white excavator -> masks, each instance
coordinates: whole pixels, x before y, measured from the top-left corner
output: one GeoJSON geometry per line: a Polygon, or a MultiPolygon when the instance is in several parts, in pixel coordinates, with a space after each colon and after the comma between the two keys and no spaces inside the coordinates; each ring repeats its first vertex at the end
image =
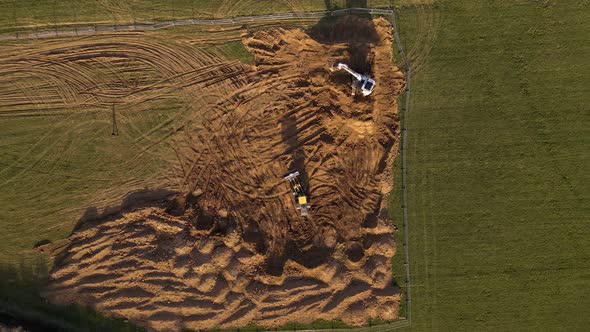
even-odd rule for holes
{"type": "Polygon", "coordinates": [[[351,74],[353,78],[352,83],[352,95],[355,95],[355,89],[361,92],[363,96],[367,96],[371,94],[375,86],[375,81],[369,77],[365,75],[360,74],[351,69],[347,64],[341,63],[337,63],[339,64],[329,69],[332,71],[340,70],[344,70],[350,74],[351,74]]]}

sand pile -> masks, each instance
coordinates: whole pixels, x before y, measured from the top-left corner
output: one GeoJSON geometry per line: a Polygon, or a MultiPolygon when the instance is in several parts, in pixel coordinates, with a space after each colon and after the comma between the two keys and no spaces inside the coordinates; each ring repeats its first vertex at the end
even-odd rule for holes
{"type": "Polygon", "coordinates": [[[396,98],[404,86],[402,74],[392,63],[392,38],[389,23],[382,19],[369,20],[350,16],[342,18],[329,29],[304,31],[277,29],[244,35],[243,42],[255,56],[255,66],[242,82],[235,82],[233,91],[221,94],[204,109],[202,122],[186,124],[176,138],[174,148],[178,157],[171,167],[170,180],[178,185],[179,193],[175,199],[158,206],[128,211],[113,217],[82,225],[71,237],[71,243],[60,258],[46,294],[52,301],[62,303],[79,302],[91,305],[103,312],[124,317],[152,329],[171,330],[242,326],[250,322],[269,327],[293,321],[308,322],[318,319],[341,319],[350,324],[362,325],[370,318],[395,319],[397,314],[399,291],[393,284],[390,264],[396,249],[392,229],[384,219],[383,197],[391,188],[390,168],[397,148],[399,132],[396,98]],[[339,60],[359,71],[368,73],[378,82],[373,94],[367,98],[350,96],[350,76],[344,73],[332,73],[327,69],[339,60]],[[298,169],[313,201],[309,218],[302,218],[296,212],[292,196],[282,177],[290,169],[298,169]]]}

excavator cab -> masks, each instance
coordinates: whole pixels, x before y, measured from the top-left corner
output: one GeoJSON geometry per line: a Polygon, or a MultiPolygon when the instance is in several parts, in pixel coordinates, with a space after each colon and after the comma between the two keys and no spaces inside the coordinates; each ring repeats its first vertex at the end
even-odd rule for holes
{"type": "Polygon", "coordinates": [[[302,216],[307,216],[310,206],[310,202],[309,197],[306,193],[304,188],[299,180],[300,173],[297,171],[290,171],[284,178],[285,181],[289,183],[290,186],[295,199],[296,208],[302,216]]]}
{"type": "Polygon", "coordinates": [[[364,96],[367,96],[372,93],[375,86],[375,81],[366,76],[364,76],[363,84],[361,87],[361,91],[364,96]]]}
{"type": "Polygon", "coordinates": [[[372,93],[375,86],[375,81],[368,77],[361,74],[361,78],[362,79],[358,80],[353,76],[352,88],[353,86],[353,96],[354,94],[355,89],[356,90],[360,91],[363,96],[367,96],[371,94],[372,93]]]}

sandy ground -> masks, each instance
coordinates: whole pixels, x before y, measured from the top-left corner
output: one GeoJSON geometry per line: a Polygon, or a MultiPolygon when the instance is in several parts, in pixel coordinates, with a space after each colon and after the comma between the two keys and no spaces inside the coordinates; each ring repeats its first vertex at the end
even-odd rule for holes
{"type": "Polygon", "coordinates": [[[202,121],[188,122],[175,134],[173,146],[177,157],[170,166],[169,181],[176,184],[179,193],[173,200],[147,207],[126,210],[116,215],[82,224],[70,237],[70,243],[58,258],[51,282],[44,295],[56,303],[84,303],[108,314],[120,316],[153,330],[172,330],[241,326],[253,322],[268,327],[294,322],[310,322],[317,319],[340,319],[352,325],[362,325],[370,318],[396,319],[401,292],[394,286],[390,264],[395,251],[394,231],[387,221],[384,198],[392,186],[390,171],[398,145],[399,129],[396,98],[404,86],[403,75],[392,62],[391,25],[384,19],[371,20],[355,17],[341,17],[330,31],[276,29],[244,34],[243,42],[255,56],[255,67],[220,64],[214,67],[216,75],[204,80],[205,73],[188,70],[175,76],[175,86],[188,96],[199,94],[208,102],[201,110],[202,121]],[[339,61],[347,62],[355,69],[370,73],[377,83],[374,94],[367,98],[350,96],[349,75],[329,72],[328,67],[339,61]],[[310,193],[312,205],[309,218],[301,218],[296,212],[292,196],[282,177],[289,169],[298,169],[310,193]],[[225,89],[213,92],[221,80],[225,89]],[[203,95],[203,86],[210,87],[210,94],[203,95]]]}

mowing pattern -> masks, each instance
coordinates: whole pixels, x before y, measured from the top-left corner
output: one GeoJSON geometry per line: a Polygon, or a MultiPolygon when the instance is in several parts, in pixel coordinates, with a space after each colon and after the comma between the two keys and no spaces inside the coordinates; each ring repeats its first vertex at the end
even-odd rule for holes
{"type": "Polygon", "coordinates": [[[412,25],[409,29],[415,34],[411,45],[405,45],[407,56],[411,60],[411,72],[417,74],[422,70],[426,63],[428,56],[437,40],[440,27],[443,22],[440,12],[436,9],[437,0],[406,0],[402,3],[409,11],[401,10],[395,15],[404,21],[411,21],[412,25]]]}
{"type": "MultiPolygon", "coordinates": [[[[155,161],[168,158],[162,149],[154,149],[168,141],[188,121],[197,122],[201,116],[200,107],[211,98],[235,90],[240,77],[248,74],[238,60],[228,61],[207,51],[191,46],[188,42],[176,43],[158,36],[141,33],[122,34],[94,36],[69,40],[47,40],[29,44],[18,44],[4,47],[0,63],[0,116],[7,121],[26,123],[41,118],[46,119],[39,136],[23,138],[7,137],[1,151],[5,158],[0,169],[0,181],[5,186],[14,184],[13,193],[23,193],[27,190],[16,185],[25,176],[42,173],[62,179],[79,179],[80,185],[97,184],[108,190],[89,201],[99,207],[119,202],[125,191],[142,188],[149,183],[163,183],[160,179],[149,180],[145,175],[155,161]],[[25,148],[13,149],[17,145],[25,148]]],[[[216,35],[206,40],[208,44],[221,43],[222,35],[216,35]]],[[[225,33],[226,38],[235,38],[238,33],[225,33]]],[[[194,43],[202,42],[201,37],[196,37],[194,43]]],[[[48,188],[61,185],[47,183],[48,188]]]]}
{"type": "Polygon", "coordinates": [[[191,99],[192,94],[187,89],[202,89],[211,84],[208,78],[215,77],[220,81],[229,78],[223,73],[241,66],[236,62],[222,62],[203,51],[185,48],[162,40],[142,38],[141,32],[112,36],[106,35],[88,38],[83,38],[68,42],[47,42],[32,49],[17,48],[0,62],[0,72],[3,76],[0,86],[1,116],[58,115],[87,111],[99,107],[109,108],[113,105],[124,105],[123,110],[141,111],[147,108],[148,103],[156,100],[167,101],[176,97],[191,99]],[[31,109],[31,104],[42,107],[43,113],[37,109],[31,109]]]}
{"type": "Polygon", "coordinates": [[[343,16],[330,30],[310,31],[277,29],[244,35],[244,43],[255,56],[256,70],[248,70],[232,62],[215,64],[199,70],[186,69],[174,78],[186,98],[200,98],[199,122],[189,117],[170,140],[176,156],[167,177],[180,192],[174,200],[155,207],[139,209],[84,225],[72,235],[70,244],[59,260],[46,296],[58,303],[82,302],[108,313],[125,317],[153,329],[170,330],[241,326],[253,321],[264,326],[277,326],[291,321],[306,322],[316,319],[341,319],[350,324],[361,325],[370,318],[395,319],[399,303],[399,289],[393,286],[390,263],[395,251],[395,242],[383,208],[383,195],[392,190],[389,172],[398,145],[399,125],[396,113],[396,97],[403,88],[403,76],[392,63],[391,27],[385,19],[372,20],[343,16]],[[370,98],[350,97],[349,74],[329,72],[329,65],[343,60],[360,71],[372,73],[378,84],[370,98]],[[291,194],[281,176],[292,168],[299,170],[312,198],[311,218],[297,216],[291,194]]]}

